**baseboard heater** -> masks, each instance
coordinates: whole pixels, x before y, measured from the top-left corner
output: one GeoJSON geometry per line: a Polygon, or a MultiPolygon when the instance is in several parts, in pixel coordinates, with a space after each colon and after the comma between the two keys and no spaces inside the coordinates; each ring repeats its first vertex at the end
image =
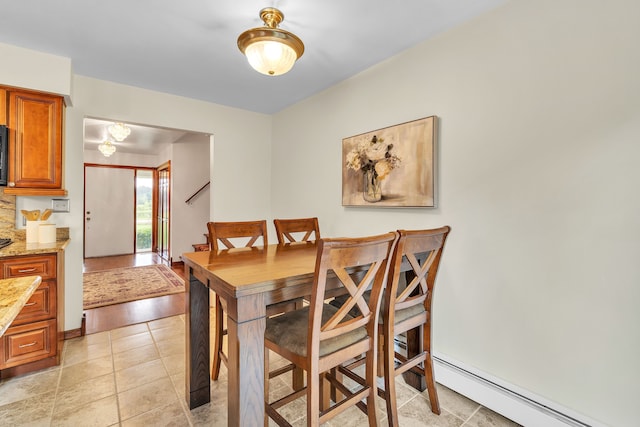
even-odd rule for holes
{"type": "Polygon", "coordinates": [[[600,426],[600,424],[591,420],[586,421],[539,402],[527,396],[477,374],[454,363],[434,355],[435,375],[438,382],[460,393],[486,407],[516,422],[526,426],[539,426],[549,427],[554,426],[591,427],[600,426]]]}

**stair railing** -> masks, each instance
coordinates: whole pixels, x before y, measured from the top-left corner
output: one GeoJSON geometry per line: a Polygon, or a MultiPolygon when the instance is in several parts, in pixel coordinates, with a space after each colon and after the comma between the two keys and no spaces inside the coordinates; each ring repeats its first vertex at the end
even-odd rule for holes
{"type": "Polygon", "coordinates": [[[192,204],[192,201],[206,188],[210,185],[210,181],[209,181],[200,188],[184,202],[187,204],[192,204]]]}

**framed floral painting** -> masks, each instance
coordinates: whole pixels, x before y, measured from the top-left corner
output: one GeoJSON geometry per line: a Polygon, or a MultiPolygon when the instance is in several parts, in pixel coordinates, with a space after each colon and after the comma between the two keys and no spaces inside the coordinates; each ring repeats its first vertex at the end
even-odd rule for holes
{"type": "Polygon", "coordinates": [[[428,117],[342,139],[342,206],[393,207],[435,207],[434,182],[436,116],[428,117]]]}

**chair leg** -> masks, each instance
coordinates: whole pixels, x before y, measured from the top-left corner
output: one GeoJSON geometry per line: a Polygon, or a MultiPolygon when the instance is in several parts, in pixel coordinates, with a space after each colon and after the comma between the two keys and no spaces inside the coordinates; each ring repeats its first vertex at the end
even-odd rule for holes
{"type": "MultiPolygon", "coordinates": [[[[333,402],[337,403],[341,401],[341,400],[345,398],[344,394],[334,386],[331,386],[330,398],[333,402]]],[[[340,370],[338,369],[334,369],[334,373],[333,371],[332,374],[338,382],[344,384],[344,376],[340,370]]]]}
{"type": "Polygon", "coordinates": [[[440,415],[441,412],[434,379],[432,358],[430,352],[427,352],[426,359],[424,363],[424,369],[425,377],[429,398],[431,405],[431,409],[434,414],[440,415]]]}
{"type": "Polygon", "coordinates": [[[311,372],[307,371],[307,427],[319,427],[320,407],[320,382],[325,379],[317,372],[311,372]]]}
{"type": "Polygon", "coordinates": [[[423,327],[423,342],[424,350],[426,353],[426,357],[424,363],[424,372],[425,380],[431,406],[432,412],[438,415],[441,413],[435,382],[433,370],[433,365],[430,345],[431,339],[430,340],[431,331],[430,322],[429,319],[423,327]]]}
{"type": "Polygon", "coordinates": [[[397,400],[395,382],[395,353],[393,332],[389,332],[384,334],[383,356],[384,360],[384,379],[385,389],[384,394],[386,406],[388,423],[389,427],[398,427],[398,417],[397,400]]]}
{"type": "Polygon", "coordinates": [[[219,297],[216,294],[215,305],[215,329],[213,350],[214,352],[213,357],[211,377],[214,381],[218,379],[220,371],[221,355],[223,345],[224,325],[224,314],[222,304],[219,297]]]}
{"type": "MultiPolygon", "coordinates": [[[[324,373],[320,375],[320,379],[319,384],[320,388],[319,392],[321,401],[320,402],[320,410],[323,411],[330,409],[331,405],[331,395],[334,388],[330,385],[328,379],[327,381],[326,376],[324,373]]],[[[332,372],[335,372],[335,367],[332,372]]]]}
{"type": "Polygon", "coordinates": [[[369,388],[369,393],[366,399],[367,401],[367,414],[370,427],[377,427],[378,423],[377,418],[377,368],[378,368],[377,361],[377,349],[373,348],[368,353],[366,357],[366,363],[365,367],[366,371],[365,375],[366,377],[366,384],[369,388]]]}

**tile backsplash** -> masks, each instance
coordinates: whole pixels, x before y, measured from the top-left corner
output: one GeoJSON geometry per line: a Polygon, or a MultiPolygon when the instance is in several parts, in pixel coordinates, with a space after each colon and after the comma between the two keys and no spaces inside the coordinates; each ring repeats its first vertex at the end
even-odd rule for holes
{"type": "Polygon", "coordinates": [[[0,238],[9,238],[14,239],[16,231],[16,195],[5,195],[4,190],[0,188],[0,238]]]}
{"type": "MultiPolygon", "coordinates": [[[[4,190],[0,186],[0,238],[10,238],[13,240],[26,240],[26,230],[23,228],[17,230],[16,223],[16,195],[5,195],[4,190]]],[[[69,238],[69,227],[56,227],[56,240],[65,240],[69,238]]]]}

